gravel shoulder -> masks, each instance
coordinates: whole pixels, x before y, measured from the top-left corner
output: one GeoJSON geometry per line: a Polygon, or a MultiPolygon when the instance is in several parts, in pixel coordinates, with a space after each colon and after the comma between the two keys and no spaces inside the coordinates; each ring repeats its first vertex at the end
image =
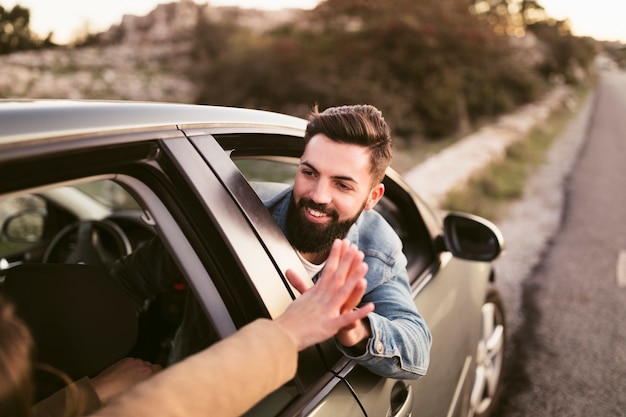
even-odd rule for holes
{"type": "Polygon", "coordinates": [[[520,311],[522,284],[525,279],[539,263],[544,253],[549,247],[552,239],[559,229],[562,220],[565,203],[565,185],[587,137],[587,131],[595,97],[591,93],[581,105],[580,109],[567,127],[555,141],[549,151],[545,163],[529,178],[522,198],[510,206],[506,217],[497,223],[505,239],[506,253],[495,262],[497,282],[507,309],[507,318],[509,326],[509,335],[515,333],[524,319],[520,311]]]}

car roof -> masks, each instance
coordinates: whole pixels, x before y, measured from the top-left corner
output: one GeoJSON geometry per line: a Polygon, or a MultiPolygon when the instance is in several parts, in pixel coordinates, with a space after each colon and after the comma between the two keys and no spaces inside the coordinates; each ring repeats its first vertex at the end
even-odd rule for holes
{"type": "Polygon", "coordinates": [[[93,134],[126,129],[161,127],[171,128],[191,125],[223,127],[275,127],[291,129],[301,133],[306,126],[306,121],[296,117],[267,111],[239,108],[188,104],[126,101],[60,100],[0,100],[0,147],[36,139],[93,134]]]}

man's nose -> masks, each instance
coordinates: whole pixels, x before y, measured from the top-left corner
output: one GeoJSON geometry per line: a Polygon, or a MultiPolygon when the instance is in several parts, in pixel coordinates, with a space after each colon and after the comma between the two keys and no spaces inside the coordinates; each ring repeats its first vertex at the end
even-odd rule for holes
{"type": "Polygon", "coordinates": [[[315,186],[311,190],[309,196],[312,201],[318,204],[327,204],[331,202],[331,192],[330,185],[325,181],[321,180],[316,182],[315,186]]]}

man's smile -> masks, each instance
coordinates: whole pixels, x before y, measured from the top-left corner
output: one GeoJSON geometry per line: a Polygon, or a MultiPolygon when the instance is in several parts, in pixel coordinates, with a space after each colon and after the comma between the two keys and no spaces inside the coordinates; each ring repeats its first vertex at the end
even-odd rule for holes
{"type": "Polygon", "coordinates": [[[317,222],[321,220],[325,220],[329,218],[331,218],[331,216],[324,212],[319,210],[314,209],[310,207],[304,207],[304,210],[307,218],[310,220],[317,222]]]}

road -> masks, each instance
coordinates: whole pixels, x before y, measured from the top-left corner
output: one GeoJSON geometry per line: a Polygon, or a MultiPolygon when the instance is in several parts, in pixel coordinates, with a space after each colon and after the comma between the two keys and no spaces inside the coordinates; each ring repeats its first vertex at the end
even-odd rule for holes
{"type": "Polygon", "coordinates": [[[626,416],[626,281],[626,211],[626,73],[602,73],[592,102],[583,145],[565,184],[564,203],[560,226],[538,264],[521,282],[519,308],[509,312],[520,316],[512,318],[519,322],[509,336],[508,364],[505,369],[503,398],[495,415],[508,417],[525,416],[626,416]]]}

